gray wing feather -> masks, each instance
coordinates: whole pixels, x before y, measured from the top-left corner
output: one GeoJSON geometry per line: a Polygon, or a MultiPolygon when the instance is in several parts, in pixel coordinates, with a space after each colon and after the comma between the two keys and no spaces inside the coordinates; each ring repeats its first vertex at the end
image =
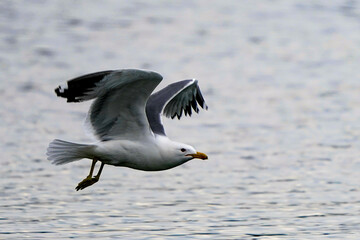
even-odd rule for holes
{"type": "Polygon", "coordinates": [[[123,138],[132,139],[142,137],[149,132],[149,124],[145,114],[145,105],[151,93],[163,78],[159,74],[152,72],[147,72],[139,70],[126,69],[112,72],[101,80],[92,91],[91,94],[97,96],[89,110],[87,120],[93,128],[95,135],[103,141],[116,138],[123,138]]]}
{"type": "Polygon", "coordinates": [[[163,89],[151,95],[147,102],[146,109],[146,114],[151,128],[154,133],[162,135],[165,135],[165,131],[161,119],[161,113],[163,112],[166,117],[172,118],[172,119],[176,117],[180,119],[183,113],[190,116],[192,115],[192,109],[197,113],[199,112],[198,103],[202,108],[206,109],[208,108],[202,95],[197,80],[184,80],[169,85],[163,89]]]}

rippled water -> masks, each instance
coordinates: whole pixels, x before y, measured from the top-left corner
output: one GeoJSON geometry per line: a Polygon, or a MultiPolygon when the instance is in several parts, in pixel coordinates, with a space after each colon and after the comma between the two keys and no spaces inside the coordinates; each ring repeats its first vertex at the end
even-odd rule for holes
{"type": "Polygon", "coordinates": [[[9,1],[0,1],[0,123],[1,143],[0,239],[65,239],[69,238],[176,239],[360,239],[360,194],[359,179],[360,165],[360,43],[360,9],[357,1],[280,1],[82,1],[9,1]],[[130,67],[151,69],[162,74],[165,79],[161,85],[188,78],[197,78],[210,108],[189,119],[164,121],[170,138],[193,145],[210,156],[210,161],[193,161],[169,171],[151,173],[106,166],[100,182],[79,193],[73,189],[87,174],[91,161],[84,161],[62,166],[53,166],[46,160],[45,153],[48,142],[55,138],[87,143],[92,139],[83,132],[82,123],[89,104],[68,104],[55,96],[53,89],[65,80],[89,72],[130,67]]]}

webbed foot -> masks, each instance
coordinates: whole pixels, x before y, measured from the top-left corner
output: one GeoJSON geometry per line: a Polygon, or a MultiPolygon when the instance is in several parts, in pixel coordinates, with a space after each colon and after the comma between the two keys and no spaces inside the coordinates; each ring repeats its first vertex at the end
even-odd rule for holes
{"type": "Polygon", "coordinates": [[[96,176],[92,177],[93,172],[95,165],[97,161],[98,160],[94,159],[93,160],[90,171],[89,175],[79,183],[75,189],[76,189],[76,191],[82,190],[92,185],[97,182],[98,182],[99,179],[102,171],[105,164],[103,163],[101,163],[101,165],[96,176]]]}
{"type": "Polygon", "coordinates": [[[78,186],[74,189],[76,189],[76,191],[82,190],[96,183],[97,181],[98,183],[99,178],[97,177],[88,177],[84,179],[77,185],[78,186]]]}

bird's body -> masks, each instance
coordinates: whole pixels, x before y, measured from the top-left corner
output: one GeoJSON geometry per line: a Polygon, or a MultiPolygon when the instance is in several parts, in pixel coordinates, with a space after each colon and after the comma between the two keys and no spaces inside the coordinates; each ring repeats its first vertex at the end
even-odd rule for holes
{"type": "Polygon", "coordinates": [[[176,116],[180,119],[182,112],[191,116],[191,108],[198,112],[197,103],[206,108],[205,104],[196,80],[185,80],[170,85],[158,92],[151,95],[152,92],[162,79],[161,75],[154,72],[131,69],[112,71],[106,71],[90,74],[68,81],[68,87],[60,87],[55,90],[58,96],[67,98],[68,102],[77,102],[95,99],[88,113],[87,121],[100,141],[94,144],[79,144],[56,139],[50,143],[47,154],[49,160],[55,164],[64,164],[86,158],[93,159],[93,163],[88,177],[78,184],[77,190],[82,189],[95,183],[99,178],[104,165],[122,166],[145,171],[159,171],[169,169],[182,164],[194,158],[207,159],[206,155],[197,151],[189,145],[170,140],[166,135],[160,116],[161,112],[172,118],[176,116]],[[98,175],[92,178],[93,169],[97,161],[102,162],[98,175]]]}
{"type": "Polygon", "coordinates": [[[172,153],[167,149],[176,143],[166,137],[160,136],[155,136],[151,139],[144,138],[142,141],[122,140],[117,140],[101,142],[94,146],[93,151],[93,158],[99,159],[105,164],[117,166],[122,166],[145,171],[157,171],[166,170],[182,164],[191,159],[192,158],[182,159],[174,158],[172,153]]]}

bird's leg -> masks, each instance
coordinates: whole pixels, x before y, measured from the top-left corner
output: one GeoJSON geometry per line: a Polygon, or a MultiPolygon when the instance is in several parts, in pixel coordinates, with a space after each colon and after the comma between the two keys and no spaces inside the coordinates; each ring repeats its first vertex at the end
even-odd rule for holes
{"type": "MultiPolygon", "coordinates": [[[[95,165],[97,161],[96,159],[93,159],[90,171],[88,176],[79,183],[75,189],[78,191],[83,189],[94,184],[94,183],[98,181],[98,177],[96,181],[92,177],[95,166],[95,165]]],[[[104,166],[102,165],[103,166],[99,168],[101,168],[104,166]]]]}
{"type": "Polygon", "coordinates": [[[103,163],[101,163],[101,165],[96,176],[95,175],[93,179],[97,181],[96,182],[99,180],[101,173],[105,164],[103,163]]]}
{"type": "Polygon", "coordinates": [[[93,173],[95,166],[95,165],[97,161],[96,159],[93,159],[90,171],[88,176],[86,177],[88,178],[92,178],[93,173]]]}

